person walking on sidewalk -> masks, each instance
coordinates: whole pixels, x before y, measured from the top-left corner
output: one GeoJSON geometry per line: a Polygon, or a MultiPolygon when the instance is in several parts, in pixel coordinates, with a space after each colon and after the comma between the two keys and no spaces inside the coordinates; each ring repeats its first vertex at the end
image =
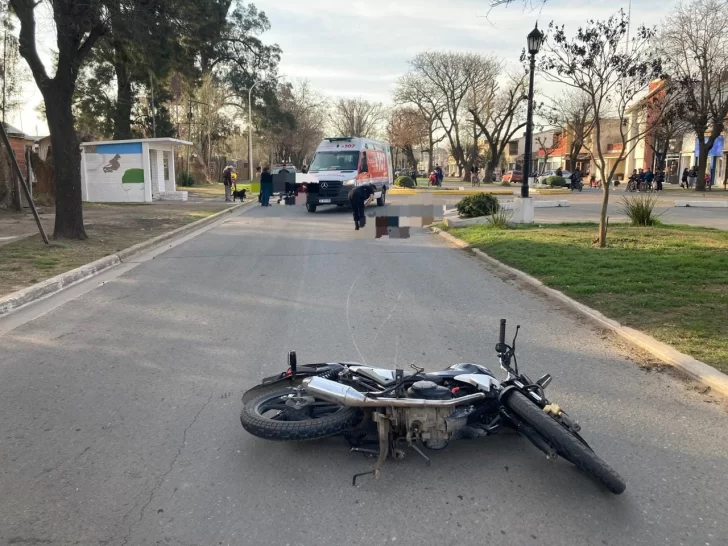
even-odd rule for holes
{"type": "Polygon", "coordinates": [[[364,227],[366,223],[365,208],[367,205],[373,201],[376,188],[373,184],[365,184],[353,188],[349,193],[349,201],[353,211],[353,215],[356,231],[364,227]]]}
{"type": "Polygon", "coordinates": [[[267,165],[263,167],[263,169],[261,176],[261,202],[262,206],[266,207],[270,206],[269,201],[272,195],[273,191],[273,177],[269,170],[269,168],[267,165]]]}
{"type": "Polygon", "coordinates": [[[232,175],[233,171],[233,165],[228,165],[223,172],[223,182],[225,189],[225,201],[228,202],[232,201],[232,192],[233,179],[232,175]]]}
{"type": "Polygon", "coordinates": [[[688,188],[688,184],[689,172],[688,168],[686,167],[682,173],[681,182],[680,186],[684,188],[688,188]]]}

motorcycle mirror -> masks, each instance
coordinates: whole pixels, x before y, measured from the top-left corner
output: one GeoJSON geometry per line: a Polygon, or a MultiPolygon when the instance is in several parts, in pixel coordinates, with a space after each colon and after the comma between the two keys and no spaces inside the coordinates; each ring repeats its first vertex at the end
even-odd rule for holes
{"type": "Polygon", "coordinates": [[[536,383],[542,387],[544,390],[552,381],[552,377],[550,374],[546,374],[539,379],[538,379],[536,383]]]}

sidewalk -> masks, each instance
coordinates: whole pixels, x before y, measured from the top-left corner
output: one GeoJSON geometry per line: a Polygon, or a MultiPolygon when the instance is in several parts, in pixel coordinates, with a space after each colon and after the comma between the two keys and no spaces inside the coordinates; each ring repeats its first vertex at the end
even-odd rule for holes
{"type": "MultiPolygon", "coordinates": [[[[234,203],[217,202],[162,202],[151,204],[84,204],[84,221],[89,239],[85,241],[53,241],[47,246],[41,241],[32,214],[22,214],[0,211],[0,296],[16,291],[123,250],[137,244],[232,207],[234,203]]],[[[41,220],[48,235],[52,236],[55,214],[47,208],[42,208],[41,220]]]]}

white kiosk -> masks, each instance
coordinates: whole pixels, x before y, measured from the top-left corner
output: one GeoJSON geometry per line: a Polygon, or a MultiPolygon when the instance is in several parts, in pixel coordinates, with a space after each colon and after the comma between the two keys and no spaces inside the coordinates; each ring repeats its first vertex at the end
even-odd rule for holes
{"type": "Polygon", "coordinates": [[[176,146],[191,145],[191,142],[170,138],[154,138],[131,140],[91,142],[81,143],[82,199],[88,202],[126,202],[149,203],[156,200],[187,200],[187,192],[177,192],[174,159],[174,150],[176,146]]]}

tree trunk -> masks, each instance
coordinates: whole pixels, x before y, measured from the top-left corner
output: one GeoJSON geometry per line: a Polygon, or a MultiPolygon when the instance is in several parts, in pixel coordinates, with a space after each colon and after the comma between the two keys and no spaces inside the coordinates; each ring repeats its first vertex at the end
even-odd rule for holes
{"type": "Polygon", "coordinates": [[[413,149],[411,145],[407,145],[403,147],[403,149],[408,163],[413,169],[417,169],[417,163],[413,149]]]}
{"type": "Polygon", "coordinates": [[[84,226],[83,218],[80,163],[81,155],[72,112],[72,103],[73,89],[63,89],[56,85],[49,87],[44,95],[48,125],[50,130],[56,181],[56,207],[54,239],[78,239],[83,240],[87,238],[84,226]]]}
{"type": "Polygon", "coordinates": [[[131,127],[131,118],[133,98],[133,93],[131,79],[129,73],[128,67],[124,61],[119,59],[119,54],[117,54],[117,59],[114,64],[117,80],[117,94],[116,103],[114,111],[114,140],[124,140],[132,138],[131,127]]]}
{"type": "Polygon", "coordinates": [[[699,147],[698,170],[697,174],[696,191],[705,191],[706,189],[705,176],[708,163],[708,155],[713,144],[708,145],[704,143],[700,143],[699,147]]]}
{"type": "Polygon", "coordinates": [[[487,162],[485,171],[484,176],[483,182],[490,183],[493,179],[494,172],[498,162],[500,158],[494,161],[493,159],[487,162]]]}
{"type": "Polygon", "coordinates": [[[610,185],[603,172],[602,171],[603,189],[603,196],[600,213],[599,236],[598,244],[599,248],[605,248],[607,245],[607,217],[609,198],[610,185]]]}
{"type": "Polygon", "coordinates": [[[433,172],[433,161],[434,145],[432,133],[430,132],[428,136],[428,173],[433,172]]]}

